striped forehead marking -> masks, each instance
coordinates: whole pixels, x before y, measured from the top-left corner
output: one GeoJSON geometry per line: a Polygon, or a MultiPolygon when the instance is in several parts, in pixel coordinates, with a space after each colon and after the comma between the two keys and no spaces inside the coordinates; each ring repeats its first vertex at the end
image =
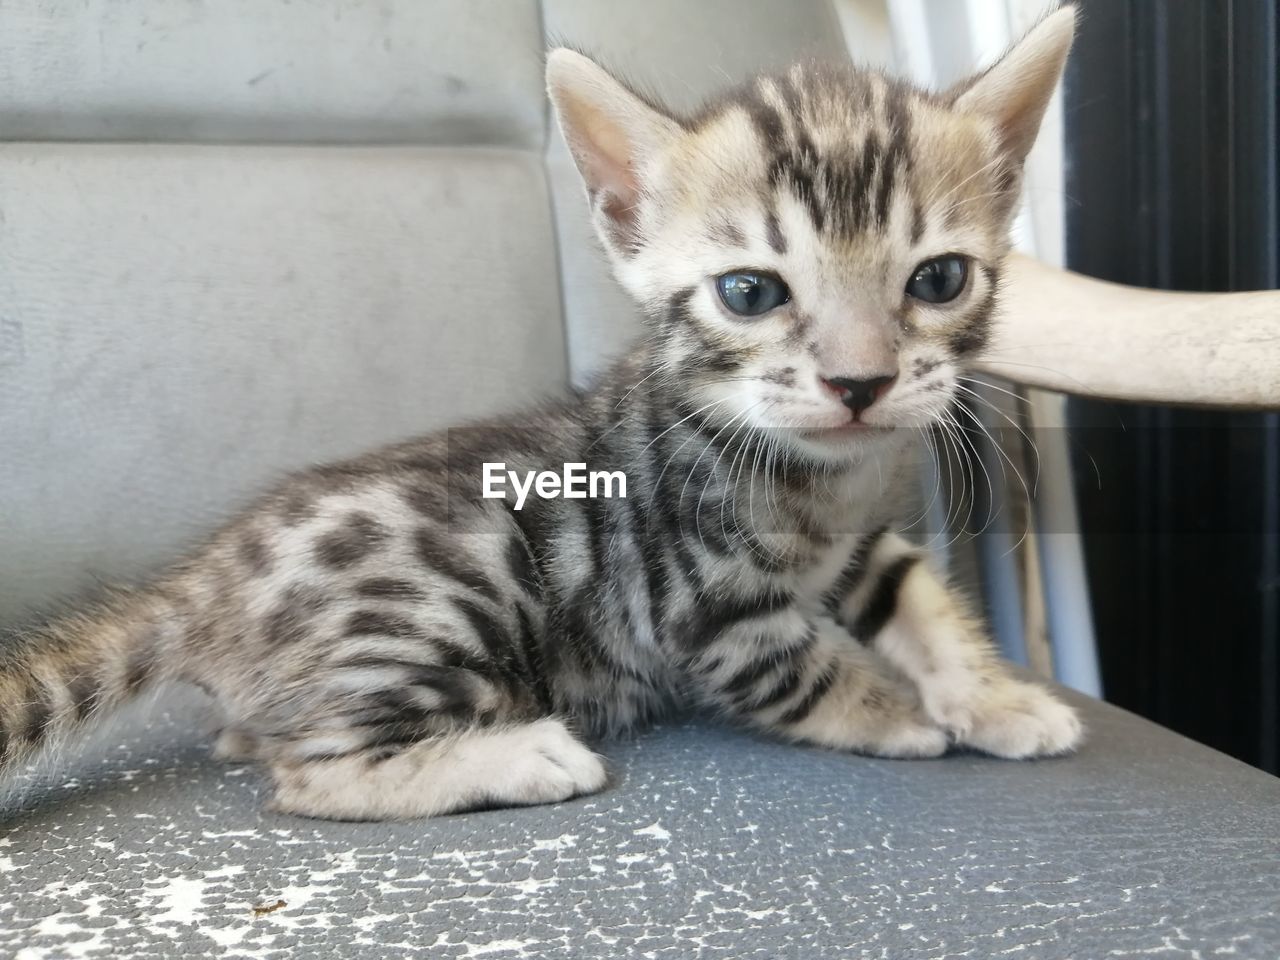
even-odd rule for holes
{"type": "Polygon", "coordinates": [[[886,228],[895,187],[905,185],[910,166],[910,104],[904,87],[881,77],[810,68],[790,70],[785,76],[763,77],[740,91],[728,103],[743,108],[766,156],[767,189],[764,201],[767,238],[775,251],[784,252],[787,243],[778,225],[775,204],[779,191],[785,191],[797,200],[817,231],[845,237],[886,228]],[[823,143],[822,131],[833,127],[841,134],[832,142],[823,143]]]}

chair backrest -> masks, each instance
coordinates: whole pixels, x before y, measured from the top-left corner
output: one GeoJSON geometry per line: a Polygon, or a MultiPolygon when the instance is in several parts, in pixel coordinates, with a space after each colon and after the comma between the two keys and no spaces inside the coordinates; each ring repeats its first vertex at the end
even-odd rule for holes
{"type": "Polygon", "coordinates": [[[684,106],[730,79],[804,55],[843,57],[846,50],[829,0],[665,0],[627,5],[581,0],[345,0],[288,4],[243,0],[94,0],[78,4],[9,0],[0,7],[0,623],[17,621],[99,579],[133,579],[172,558],[279,473],[470,417],[517,407],[585,375],[636,331],[633,309],[608,279],[587,228],[580,189],[543,97],[542,56],[549,41],[582,44],[684,106]]]}

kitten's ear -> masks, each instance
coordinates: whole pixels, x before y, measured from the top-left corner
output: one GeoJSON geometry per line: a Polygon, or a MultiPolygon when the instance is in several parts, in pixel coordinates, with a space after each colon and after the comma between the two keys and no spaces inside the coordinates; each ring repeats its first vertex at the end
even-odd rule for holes
{"type": "Polygon", "coordinates": [[[1068,5],[1047,16],[1009,49],[996,64],[983,73],[961,84],[952,94],[954,107],[963,112],[982,115],[994,121],[1002,139],[1004,149],[1018,162],[1024,160],[1035,140],[1046,109],[1061,76],[1074,37],[1076,14],[1074,6],[1068,5]]]}
{"type": "Polygon", "coordinates": [[[551,51],[547,60],[547,88],[563,134],[585,184],[606,243],[623,255],[637,244],[636,221],[638,204],[644,185],[642,180],[645,163],[679,134],[679,127],[673,120],[653,108],[589,58],[563,47],[551,51]]]}

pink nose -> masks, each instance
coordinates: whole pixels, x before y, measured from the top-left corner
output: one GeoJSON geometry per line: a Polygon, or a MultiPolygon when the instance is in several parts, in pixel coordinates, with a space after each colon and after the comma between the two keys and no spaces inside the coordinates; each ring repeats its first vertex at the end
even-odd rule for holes
{"type": "Polygon", "coordinates": [[[838,396],[842,403],[852,411],[856,419],[888,392],[897,379],[897,373],[890,375],[883,375],[859,379],[843,377],[822,377],[824,385],[838,396]]]}

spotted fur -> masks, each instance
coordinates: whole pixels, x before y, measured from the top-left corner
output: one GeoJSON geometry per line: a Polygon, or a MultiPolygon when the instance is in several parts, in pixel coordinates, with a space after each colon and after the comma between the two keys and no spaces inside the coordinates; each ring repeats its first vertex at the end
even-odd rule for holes
{"type": "Polygon", "coordinates": [[[548,60],[548,88],[588,191],[596,225],[620,280],[644,308],[650,324],[638,346],[587,391],[520,416],[456,429],[294,476],[153,585],[111,597],[98,608],[14,640],[0,658],[0,758],[10,763],[161,680],[188,680],[210,692],[226,716],[218,753],[267,763],[280,809],[320,816],[376,819],[558,800],[604,787],[606,771],[583,738],[621,733],[695,703],[778,737],[893,757],[937,756],[953,741],[1012,758],[1065,752],[1081,734],[1073,712],[1042,689],[1009,675],[960,603],[898,534],[914,438],[952,402],[958,373],[987,340],[1024,159],[1071,40],[1072,12],[1050,16],[990,71],[947,93],[928,93],[876,73],[807,64],[754,80],[686,118],[664,112],[573,51],[555,50],[548,60]],[[479,497],[482,462],[526,470],[577,462],[627,473],[627,498],[495,500],[479,497]],[[745,268],[785,278],[792,300],[755,320],[732,315],[717,299],[714,277],[745,268]],[[953,252],[972,264],[962,295],[942,306],[903,294],[916,263],[953,252]],[[889,374],[898,379],[856,417],[829,382],[889,374]]]}

